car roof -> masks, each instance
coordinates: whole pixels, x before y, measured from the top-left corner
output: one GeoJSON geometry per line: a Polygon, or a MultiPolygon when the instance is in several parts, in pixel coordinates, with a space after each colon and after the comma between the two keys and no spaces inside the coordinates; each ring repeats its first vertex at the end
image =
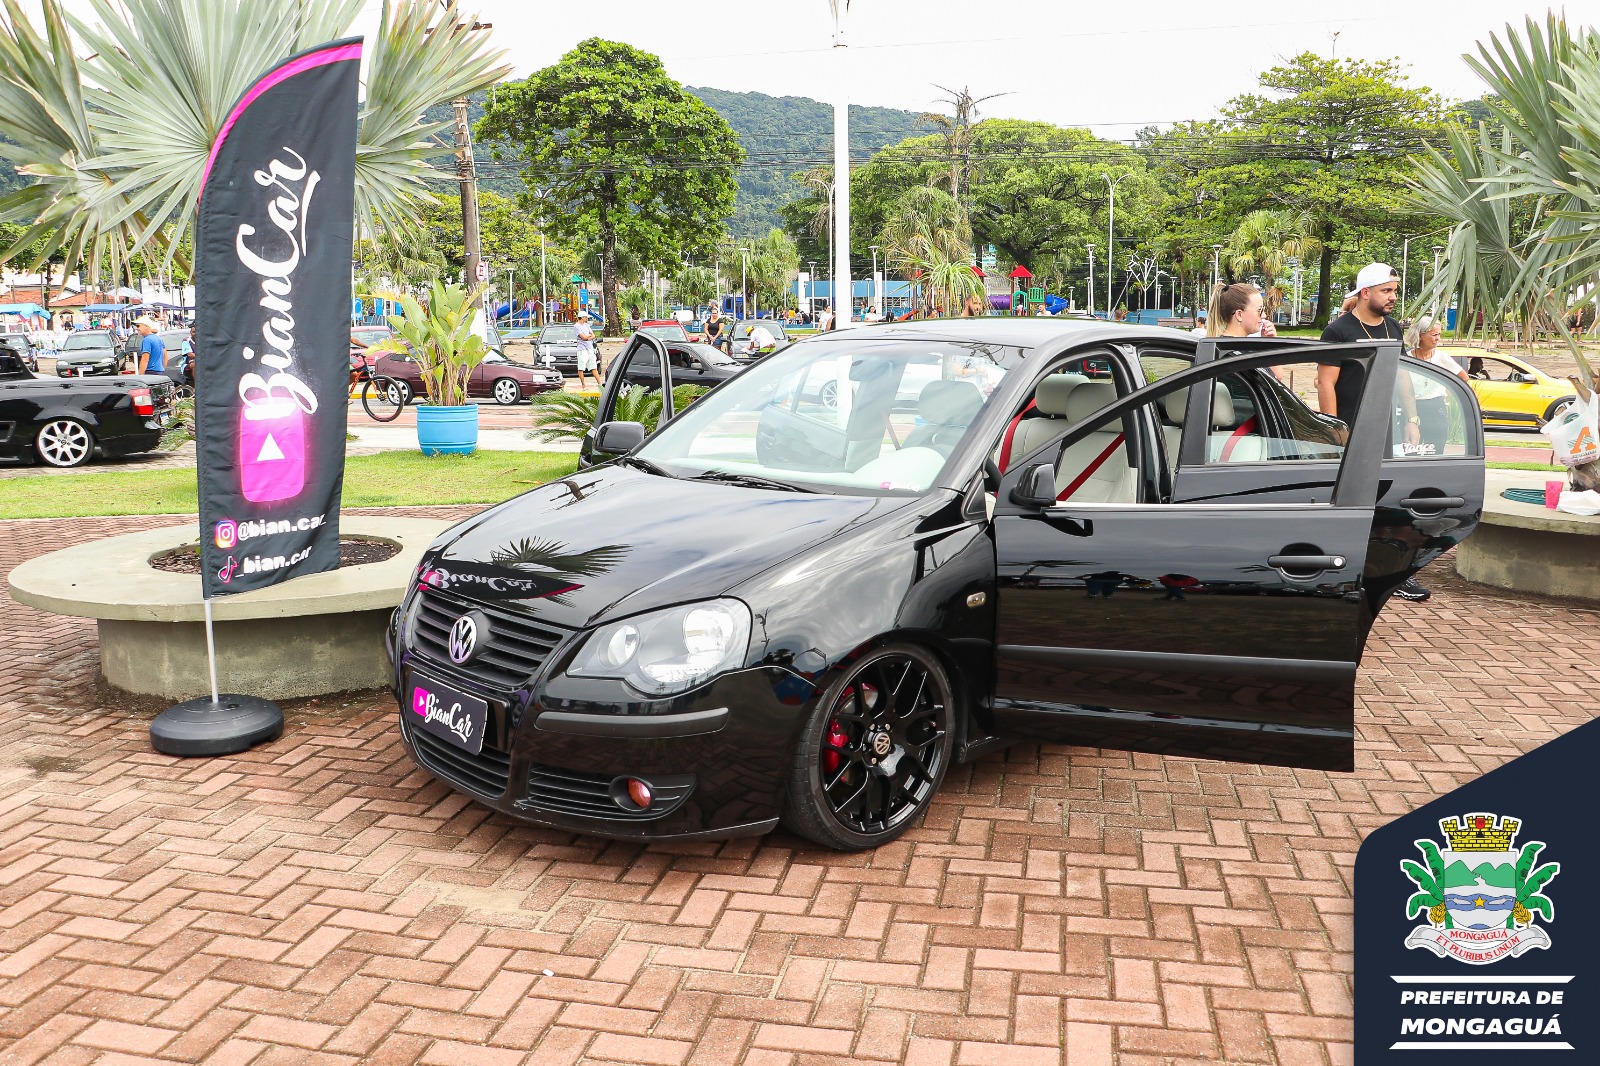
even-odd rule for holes
{"type": "Polygon", "coordinates": [[[1108,343],[1138,341],[1171,342],[1177,340],[1192,342],[1195,338],[1186,331],[1168,327],[1142,326],[1111,322],[1048,318],[996,317],[962,318],[956,317],[881,325],[861,326],[823,333],[807,339],[807,343],[844,343],[854,336],[865,336],[877,339],[942,340],[998,344],[1029,349],[1063,344],[1070,345],[1099,341],[1108,343]]]}

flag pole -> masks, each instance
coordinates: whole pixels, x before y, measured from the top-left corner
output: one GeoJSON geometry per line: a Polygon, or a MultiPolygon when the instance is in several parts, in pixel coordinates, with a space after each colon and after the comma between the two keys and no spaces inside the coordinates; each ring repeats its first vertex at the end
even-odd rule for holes
{"type": "Polygon", "coordinates": [[[219,685],[218,687],[214,632],[212,602],[211,597],[203,597],[204,611],[204,619],[212,703],[214,708],[220,706],[219,685]]]}

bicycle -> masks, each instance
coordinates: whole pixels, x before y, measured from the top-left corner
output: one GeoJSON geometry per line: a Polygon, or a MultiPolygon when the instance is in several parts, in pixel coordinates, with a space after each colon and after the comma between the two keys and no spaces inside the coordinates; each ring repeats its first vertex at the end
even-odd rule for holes
{"type": "Polygon", "coordinates": [[[412,397],[410,387],[402,380],[379,375],[366,377],[362,387],[361,403],[368,416],[379,422],[386,423],[395,420],[412,397]]]}

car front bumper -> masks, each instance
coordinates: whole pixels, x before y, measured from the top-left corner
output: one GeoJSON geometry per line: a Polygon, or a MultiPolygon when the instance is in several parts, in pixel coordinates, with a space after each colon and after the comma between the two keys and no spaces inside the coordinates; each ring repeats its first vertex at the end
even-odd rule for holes
{"type": "MultiPolygon", "coordinates": [[[[686,694],[659,700],[638,698],[617,683],[584,681],[555,674],[512,692],[481,684],[468,671],[446,666],[408,646],[391,625],[390,639],[402,742],[414,762],[434,776],[489,807],[527,822],[558,829],[629,840],[714,839],[765,833],[777,825],[796,737],[815,689],[804,677],[780,666],[759,666],[728,673],[686,694]],[[481,754],[471,754],[414,725],[407,703],[413,675],[432,678],[486,699],[490,706],[490,725],[481,754]],[[648,783],[659,801],[643,812],[622,801],[627,777],[648,783]]],[[[581,635],[552,653],[549,664],[559,665],[581,635]]]]}

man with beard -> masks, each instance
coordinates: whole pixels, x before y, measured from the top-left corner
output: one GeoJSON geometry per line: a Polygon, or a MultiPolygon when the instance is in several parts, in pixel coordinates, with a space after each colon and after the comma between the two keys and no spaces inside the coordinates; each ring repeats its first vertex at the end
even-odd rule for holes
{"type": "MultiPolygon", "coordinates": [[[[1398,271],[1386,264],[1372,262],[1360,271],[1356,280],[1353,305],[1325,328],[1321,336],[1323,342],[1342,344],[1373,340],[1405,341],[1401,324],[1390,315],[1398,298],[1398,271]]],[[[1318,403],[1322,413],[1334,415],[1350,427],[1354,423],[1355,409],[1361,394],[1363,369],[1360,363],[1333,356],[1319,361],[1316,383],[1318,403]]],[[[1404,441],[1404,447],[1415,447],[1421,444],[1421,426],[1409,374],[1402,373],[1397,377],[1395,398],[1400,422],[1395,428],[1395,439],[1404,441]]],[[[1411,578],[1394,591],[1401,598],[1419,603],[1432,595],[1411,578]]]]}

